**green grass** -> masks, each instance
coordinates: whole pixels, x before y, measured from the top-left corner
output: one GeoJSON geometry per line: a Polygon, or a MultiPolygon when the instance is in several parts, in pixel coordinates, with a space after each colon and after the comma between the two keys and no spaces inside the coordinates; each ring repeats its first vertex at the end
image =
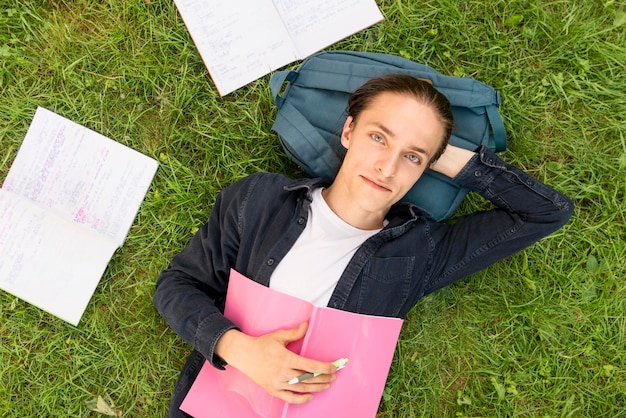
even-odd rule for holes
{"type": "MultiPolygon", "coordinates": [[[[394,360],[380,409],[379,417],[626,417],[626,192],[626,4],[618,1],[482,1],[378,0],[386,21],[336,44],[333,48],[393,53],[430,65],[447,74],[472,76],[501,90],[510,148],[503,157],[571,196],[576,203],[575,215],[566,227],[520,254],[422,300],[409,315],[394,360]]],[[[288,161],[270,128],[275,114],[266,77],[220,99],[172,1],[0,0],[0,179],[6,176],[38,104],[160,160],[160,167],[124,246],[115,253],[78,327],[68,324],[0,291],[0,415],[6,417],[102,417],[91,408],[99,395],[123,417],[163,417],[176,377],[190,348],[173,335],[151,304],[155,278],[205,220],[218,190],[259,169],[299,176],[298,168],[288,161]]],[[[482,206],[481,200],[471,196],[459,210],[463,213],[482,206]]]]}

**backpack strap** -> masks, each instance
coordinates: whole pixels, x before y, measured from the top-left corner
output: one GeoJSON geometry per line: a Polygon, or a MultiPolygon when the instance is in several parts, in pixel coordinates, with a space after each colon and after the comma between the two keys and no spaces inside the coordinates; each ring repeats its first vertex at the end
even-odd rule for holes
{"type": "Polygon", "coordinates": [[[486,113],[489,120],[489,123],[492,129],[493,136],[495,143],[495,151],[500,152],[506,150],[507,146],[507,143],[505,127],[502,119],[499,113],[498,108],[501,104],[501,97],[500,92],[496,92],[496,102],[494,105],[486,106],[486,113]]]}
{"type": "Polygon", "coordinates": [[[287,81],[291,84],[296,80],[298,76],[298,72],[285,70],[276,72],[271,76],[270,81],[270,87],[273,98],[276,105],[280,110],[284,102],[284,98],[279,95],[283,84],[287,81]]]}

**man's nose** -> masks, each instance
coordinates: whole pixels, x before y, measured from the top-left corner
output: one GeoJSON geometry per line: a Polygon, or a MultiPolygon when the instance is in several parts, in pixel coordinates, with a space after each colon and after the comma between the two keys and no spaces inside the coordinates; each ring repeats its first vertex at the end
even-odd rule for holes
{"type": "Polygon", "coordinates": [[[397,171],[397,167],[400,157],[391,152],[383,152],[377,162],[377,169],[383,176],[388,177],[393,177],[397,171]]]}

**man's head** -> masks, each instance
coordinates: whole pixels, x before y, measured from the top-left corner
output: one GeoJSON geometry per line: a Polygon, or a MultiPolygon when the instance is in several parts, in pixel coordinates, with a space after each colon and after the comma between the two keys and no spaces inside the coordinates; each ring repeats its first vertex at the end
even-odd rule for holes
{"type": "Polygon", "coordinates": [[[349,102],[348,117],[343,127],[340,142],[348,150],[333,184],[326,193],[327,201],[333,210],[349,223],[359,227],[380,225],[390,207],[405,195],[425,171],[445,150],[452,128],[452,117],[449,102],[427,82],[404,75],[391,75],[368,81],[353,94],[349,102]]]}
{"type": "Polygon", "coordinates": [[[439,117],[444,129],[442,140],[440,147],[434,155],[429,164],[434,163],[443,153],[451,135],[454,125],[453,117],[450,104],[446,97],[432,86],[430,82],[404,74],[390,74],[383,76],[371,79],[356,90],[349,99],[347,110],[348,116],[352,117],[353,122],[357,121],[358,117],[362,111],[366,109],[378,95],[386,92],[391,93],[395,93],[412,97],[417,101],[431,107],[439,117]]]}

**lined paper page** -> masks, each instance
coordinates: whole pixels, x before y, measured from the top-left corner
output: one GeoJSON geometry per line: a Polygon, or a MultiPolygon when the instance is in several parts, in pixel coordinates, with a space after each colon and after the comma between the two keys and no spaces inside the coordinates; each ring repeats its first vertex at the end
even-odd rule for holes
{"type": "Polygon", "coordinates": [[[374,0],[227,0],[174,0],[179,12],[219,92],[223,96],[267,74],[292,62],[299,60],[383,19],[382,15],[374,0]]]}
{"type": "Polygon", "coordinates": [[[69,221],[60,218],[16,194],[0,189],[0,270],[0,288],[72,324],[77,325],[105,269],[117,246],[113,241],[108,240],[69,221]]]}
{"type": "Polygon", "coordinates": [[[23,143],[3,185],[3,189],[16,193],[52,211],[66,219],[90,229],[113,241],[120,247],[130,228],[157,168],[155,160],[43,108],[38,108],[23,143]]]}
{"type": "Polygon", "coordinates": [[[275,6],[278,11],[298,53],[298,58],[302,59],[351,35],[382,20],[383,16],[374,0],[344,0],[340,1],[332,0],[273,0],[275,6]]]}
{"type": "Polygon", "coordinates": [[[174,0],[179,12],[219,92],[223,96],[259,78],[268,73],[297,59],[296,52],[288,34],[282,24],[281,20],[271,2],[266,0],[174,0]]]}

